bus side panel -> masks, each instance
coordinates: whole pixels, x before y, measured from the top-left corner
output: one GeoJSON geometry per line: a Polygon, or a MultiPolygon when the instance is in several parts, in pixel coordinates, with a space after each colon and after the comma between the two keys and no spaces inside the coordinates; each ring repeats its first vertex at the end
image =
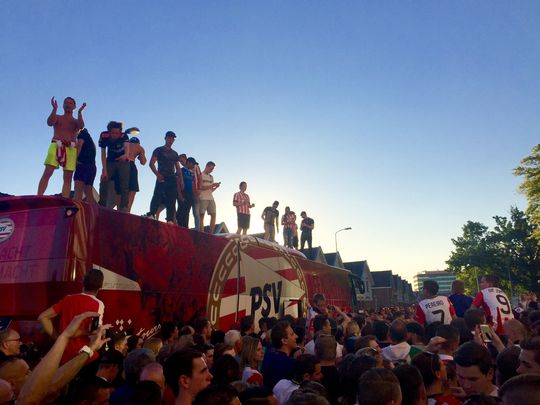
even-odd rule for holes
{"type": "Polygon", "coordinates": [[[0,220],[4,221],[12,221],[13,227],[12,234],[0,243],[0,311],[1,316],[20,317],[31,317],[36,316],[58,298],[64,295],[64,286],[70,292],[73,286],[63,283],[69,271],[70,263],[68,259],[71,233],[73,218],[65,216],[65,207],[52,206],[47,208],[20,209],[13,211],[1,211],[0,220]]]}
{"type": "Polygon", "coordinates": [[[146,332],[157,324],[169,321],[185,322],[199,315],[205,315],[209,284],[218,258],[227,241],[212,235],[196,232],[174,225],[105,209],[100,209],[98,221],[94,234],[92,253],[93,263],[133,282],[140,292],[126,291],[121,288],[101,291],[99,297],[103,297],[106,306],[105,319],[116,327],[117,323],[131,321],[130,325],[136,332],[142,329],[146,332]]]}

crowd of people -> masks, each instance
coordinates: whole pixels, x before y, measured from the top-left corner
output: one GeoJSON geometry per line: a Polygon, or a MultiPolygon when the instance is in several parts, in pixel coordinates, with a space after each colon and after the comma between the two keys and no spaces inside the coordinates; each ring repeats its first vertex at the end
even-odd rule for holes
{"type": "MultiPolygon", "coordinates": [[[[63,178],[62,197],[71,197],[72,180],[74,180],[74,199],[78,201],[84,200],[112,208],[117,207],[120,211],[131,212],[136,193],[140,191],[136,161],[143,165],[147,163],[146,153],[138,137],[131,135],[139,133],[137,127],[124,130],[122,122],[111,121],[100,135],[98,143],[102,168],[100,177],[98,202],[94,199],[93,186],[97,174],[96,157],[96,146],[84,123],[83,112],[86,107],[86,102],[77,111],[77,118],[73,117],[77,105],[73,98],[67,97],[63,103],[64,114],[58,114],[58,104],[53,96],[51,100],[52,110],[46,123],[53,128],[53,137],[44,163],[45,169],[39,182],[37,194],[42,196],[47,188],[49,180],[56,169],[63,167],[63,178]]],[[[156,181],[149,211],[145,215],[157,219],[163,209],[166,213],[165,221],[189,228],[190,212],[194,221],[194,229],[205,231],[204,218],[207,213],[210,217],[209,232],[215,233],[217,212],[213,193],[222,183],[214,181],[212,174],[216,164],[209,160],[202,171],[196,159],[185,154],[179,154],[172,148],[177,135],[172,131],[166,131],[164,144],[153,151],[148,165],[156,177],[156,181]]],[[[250,209],[255,206],[246,193],[247,183],[243,180],[233,198],[233,204],[236,208],[238,223],[237,234],[246,234],[250,226],[250,209]]],[[[285,246],[298,249],[298,227],[295,213],[287,206],[281,220],[285,246]]],[[[262,212],[265,231],[265,239],[275,242],[275,234],[279,232],[277,201],[262,212]]],[[[306,244],[312,250],[312,232],[315,222],[303,211],[301,215],[301,250],[306,244]]]]}
{"type": "Polygon", "coordinates": [[[21,336],[15,329],[7,329],[0,331],[0,403],[31,404],[225,404],[416,405],[488,405],[492,404],[531,405],[540,403],[540,310],[533,296],[521,302],[518,312],[508,307],[508,299],[495,277],[484,276],[481,281],[481,290],[474,299],[464,295],[460,281],[455,282],[452,297],[438,295],[438,284],[432,280],[424,281],[421,301],[415,306],[373,309],[348,313],[328,303],[324,295],[318,293],[314,295],[305,318],[286,315],[280,318],[244,316],[228,330],[216,330],[205,316],[197,316],[186,324],[167,322],[161,325],[160,334],[146,339],[112,330],[110,325],[102,325],[103,304],[98,298],[104,273],[94,268],[85,275],[82,293],[67,296],[40,315],[39,319],[53,343],[52,348],[35,362],[21,355],[21,336]],[[461,317],[452,302],[467,302],[461,317]]]}

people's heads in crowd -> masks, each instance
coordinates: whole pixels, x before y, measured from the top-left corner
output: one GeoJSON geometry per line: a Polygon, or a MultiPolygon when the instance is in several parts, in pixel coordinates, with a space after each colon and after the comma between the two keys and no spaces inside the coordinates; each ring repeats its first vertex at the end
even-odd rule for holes
{"type": "Polygon", "coordinates": [[[499,391],[499,397],[502,398],[504,405],[536,405],[540,403],[540,375],[536,374],[524,374],[511,378],[503,384],[499,391]]]}
{"type": "Polygon", "coordinates": [[[125,357],[128,353],[127,336],[122,332],[118,332],[114,333],[114,332],[110,335],[110,339],[109,346],[115,350],[119,352],[125,357]]]}
{"type": "Polygon", "coordinates": [[[127,339],[126,343],[128,352],[130,352],[136,349],[139,349],[143,347],[143,340],[140,336],[132,335],[127,338],[127,339]]]}
{"type": "Polygon", "coordinates": [[[464,343],[473,339],[473,336],[470,329],[468,327],[464,318],[456,318],[456,319],[451,320],[450,325],[459,331],[460,339],[460,345],[464,343]]]}
{"type": "Polygon", "coordinates": [[[516,371],[520,374],[531,373],[536,374],[540,374],[540,336],[533,336],[520,342],[521,351],[519,357],[519,367],[516,371]]]}
{"type": "Polygon", "coordinates": [[[247,189],[247,182],[243,181],[239,184],[239,189],[243,192],[245,192],[247,189]]]}
{"type": "Polygon", "coordinates": [[[357,339],[355,343],[355,347],[354,348],[356,352],[359,350],[366,348],[372,348],[378,352],[382,351],[378,343],[376,336],[372,335],[365,335],[367,336],[362,336],[357,339]]]}
{"type": "Polygon", "coordinates": [[[357,383],[360,377],[369,369],[377,367],[377,361],[374,357],[367,355],[363,355],[359,356],[351,354],[347,354],[342,360],[339,367],[339,379],[343,392],[343,403],[352,405],[356,403],[357,391],[357,383]]]}
{"type": "Polygon", "coordinates": [[[277,399],[273,396],[273,392],[270,388],[263,386],[252,386],[239,393],[239,399],[243,405],[277,405],[278,403],[277,399]]]}
{"type": "Polygon", "coordinates": [[[210,343],[215,346],[220,343],[224,343],[224,340],[225,332],[221,330],[215,330],[211,332],[210,343]]]}
{"type": "Polygon", "coordinates": [[[212,173],[216,165],[213,161],[210,161],[206,163],[205,167],[204,172],[208,174],[212,173]]]}
{"type": "Polygon", "coordinates": [[[271,342],[274,347],[279,350],[289,353],[296,347],[296,336],[289,322],[285,321],[280,321],[271,329],[271,342]]]}
{"type": "Polygon", "coordinates": [[[97,375],[105,379],[110,382],[114,381],[121,372],[122,372],[124,359],[123,355],[119,352],[115,350],[107,350],[100,359],[98,367],[97,375]]]}
{"type": "Polygon", "coordinates": [[[205,339],[209,341],[211,336],[212,330],[211,324],[209,320],[207,318],[203,317],[197,317],[193,323],[193,327],[195,334],[203,336],[205,339]]]}
{"type": "Polygon", "coordinates": [[[92,292],[97,293],[97,291],[103,287],[104,277],[103,272],[98,269],[93,268],[85,274],[83,280],[83,287],[85,292],[92,292]]]}
{"type": "Polygon", "coordinates": [[[228,354],[226,354],[215,360],[212,370],[213,380],[213,384],[229,384],[240,379],[241,377],[241,370],[239,364],[234,357],[228,354]]]}
{"type": "Polygon", "coordinates": [[[255,327],[254,318],[252,315],[248,315],[240,319],[240,330],[242,335],[247,335],[251,334],[255,332],[255,327]]]}
{"type": "Polygon", "coordinates": [[[143,344],[143,348],[145,348],[149,349],[157,356],[159,352],[163,346],[163,342],[162,339],[156,337],[152,337],[145,340],[143,344]]]}
{"type": "Polygon", "coordinates": [[[195,335],[195,330],[192,326],[188,325],[185,325],[181,327],[179,331],[179,338],[180,336],[189,335],[195,335]]]}
{"type": "Polygon", "coordinates": [[[126,382],[134,384],[139,380],[141,371],[146,365],[150,363],[155,362],[156,359],[154,354],[151,350],[142,348],[143,349],[137,349],[129,353],[124,360],[124,371],[126,382]]]}
{"type": "Polygon", "coordinates": [[[483,275],[480,280],[480,289],[484,289],[494,287],[499,287],[500,285],[499,279],[497,276],[493,275],[483,275]]]}
{"type": "Polygon", "coordinates": [[[385,342],[388,340],[389,336],[389,328],[388,324],[384,321],[377,321],[373,322],[373,333],[376,337],[379,343],[380,342],[385,342]]]}
{"type": "Polygon", "coordinates": [[[503,328],[504,334],[510,342],[516,344],[523,340],[527,338],[527,330],[523,323],[515,319],[510,319],[503,324],[503,328]]]}
{"type": "Polygon", "coordinates": [[[0,352],[7,356],[16,356],[21,354],[20,349],[22,344],[20,334],[12,328],[7,328],[0,331],[0,352]]]}
{"type": "Polygon", "coordinates": [[[436,330],[436,335],[445,339],[445,341],[441,345],[441,351],[448,355],[452,355],[457,349],[459,345],[460,339],[460,335],[458,330],[450,325],[440,325],[436,330]]]}
{"type": "Polygon", "coordinates": [[[433,385],[437,383],[442,384],[446,381],[447,377],[445,364],[440,358],[438,354],[426,352],[422,352],[413,357],[410,364],[419,370],[426,388],[429,389],[433,385]]]}
{"type": "Polygon", "coordinates": [[[30,373],[30,369],[28,365],[24,360],[14,356],[8,356],[3,359],[0,364],[0,378],[10,383],[13,389],[15,396],[18,395],[22,387],[26,381],[30,373]]]}
{"type": "Polygon", "coordinates": [[[293,380],[299,383],[303,381],[315,381],[319,382],[322,380],[322,376],[320,360],[316,356],[309,354],[301,354],[296,360],[294,364],[293,373],[293,380]]]}
{"type": "Polygon", "coordinates": [[[481,309],[471,308],[466,311],[464,315],[464,319],[468,329],[471,331],[474,331],[476,327],[482,324],[486,324],[486,316],[485,311],[481,309]]]}
{"type": "Polygon", "coordinates": [[[182,397],[188,398],[192,401],[198,393],[208,386],[212,380],[212,376],[205,361],[202,353],[192,349],[187,349],[172,354],[167,360],[164,366],[164,371],[166,383],[171,389],[176,398],[182,397]]]}
{"type": "Polygon", "coordinates": [[[331,324],[329,320],[328,315],[324,314],[318,314],[320,315],[316,315],[313,319],[313,326],[315,333],[320,332],[328,334],[331,334],[331,324]]]}
{"type": "Polygon", "coordinates": [[[240,405],[240,401],[238,397],[238,391],[229,384],[213,384],[200,391],[197,395],[192,403],[194,405],[240,405]]]}
{"type": "Polygon", "coordinates": [[[315,293],[312,299],[315,309],[319,311],[319,313],[323,313],[326,314],[327,312],[326,299],[323,293],[315,293]]]}
{"type": "Polygon", "coordinates": [[[467,395],[478,394],[490,394],[493,390],[492,379],[493,381],[493,369],[491,355],[487,348],[478,343],[472,341],[464,344],[458,348],[454,355],[454,361],[456,365],[456,371],[459,383],[467,395]]]}
{"type": "Polygon", "coordinates": [[[63,102],[63,108],[66,113],[71,113],[75,110],[76,106],[76,102],[74,98],[72,97],[66,97],[63,102]]]}
{"type": "Polygon", "coordinates": [[[414,366],[405,364],[397,366],[393,371],[399,381],[402,395],[402,405],[427,405],[427,396],[423,378],[419,370],[414,366]]]}
{"type": "Polygon", "coordinates": [[[186,167],[191,170],[192,170],[197,163],[195,159],[196,158],[191,157],[187,157],[189,158],[186,161],[186,167]]]}
{"type": "Polygon", "coordinates": [[[272,205],[274,207],[272,208],[277,208],[279,205],[279,201],[274,201],[272,205]]]}
{"type": "Polygon", "coordinates": [[[423,296],[425,297],[429,297],[437,295],[439,290],[439,286],[436,280],[425,280],[423,283],[423,296]]]}
{"type": "Polygon", "coordinates": [[[395,375],[389,370],[381,368],[374,368],[365,372],[360,378],[358,384],[358,405],[400,405],[402,398],[399,381],[395,375]]]}
{"type": "Polygon", "coordinates": [[[239,331],[235,329],[231,329],[225,333],[224,342],[226,345],[233,346],[234,349],[236,354],[240,354],[242,350],[242,341],[241,336],[242,338],[240,331],[239,331]]]}
{"type": "Polygon", "coordinates": [[[499,388],[508,380],[518,374],[517,370],[518,370],[520,364],[519,359],[520,354],[521,350],[519,346],[513,345],[506,348],[496,356],[495,378],[496,384],[499,388]]]}
{"type": "Polygon", "coordinates": [[[75,381],[70,385],[67,403],[75,405],[98,404],[103,404],[108,403],[110,392],[110,384],[106,381],[96,376],[90,376],[81,378],[75,381]]]}
{"type": "Polygon", "coordinates": [[[176,324],[172,322],[165,322],[162,324],[161,331],[161,337],[163,341],[164,344],[168,344],[178,339],[179,335],[179,332],[178,328],[176,324]]]}
{"type": "Polygon", "coordinates": [[[164,375],[163,366],[156,362],[151,362],[144,366],[140,374],[139,381],[152,381],[157,384],[162,392],[165,388],[165,379],[164,375]]]}
{"type": "Polygon", "coordinates": [[[151,380],[141,380],[136,384],[135,389],[134,400],[133,405],[162,405],[162,388],[155,382],[151,380]]]}
{"type": "Polygon", "coordinates": [[[465,290],[465,285],[463,281],[461,280],[455,280],[452,282],[451,289],[451,293],[454,294],[464,294],[465,290]]]}
{"type": "Polygon", "coordinates": [[[354,320],[350,320],[352,321],[348,322],[345,328],[345,332],[344,334],[346,339],[350,337],[356,337],[360,336],[360,332],[361,330],[359,324],[354,320]]]}
{"type": "Polygon", "coordinates": [[[213,358],[214,363],[222,356],[228,354],[232,356],[236,356],[236,353],[233,346],[225,344],[226,343],[218,343],[218,344],[214,346],[214,360],[213,358]]]}
{"type": "Polygon", "coordinates": [[[335,363],[336,359],[337,351],[337,344],[336,339],[332,336],[322,334],[317,337],[315,344],[315,352],[320,361],[330,363],[335,363]]]}
{"type": "Polygon", "coordinates": [[[240,358],[240,364],[241,368],[248,367],[257,370],[260,363],[263,359],[264,353],[262,345],[260,339],[256,338],[247,335],[242,338],[242,350],[240,358]]]}
{"type": "Polygon", "coordinates": [[[294,326],[293,330],[296,335],[297,335],[297,339],[296,340],[297,346],[303,346],[305,342],[306,334],[306,330],[305,326],[299,325],[298,324],[294,326]]]}
{"type": "Polygon", "coordinates": [[[435,338],[437,330],[442,324],[443,326],[443,323],[439,321],[434,321],[436,322],[432,322],[425,327],[425,339],[428,343],[434,336],[435,338]]]}
{"type": "Polygon", "coordinates": [[[409,322],[406,324],[407,334],[407,340],[409,344],[414,345],[425,345],[425,331],[424,326],[417,322],[409,322]]]}
{"type": "Polygon", "coordinates": [[[392,323],[390,327],[389,334],[392,344],[398,344],[407,341],[407,331],[405,322],[399,319],[395,319],[392,323]]]}
{"type": "Polygon", "coordinates": [[[206,343],[202,345],[202,347],[196,349],[203,353],[208,366],[211,369],[213,367],[214,359],[214,353],[215,349],[214,345],[206,343]]]}

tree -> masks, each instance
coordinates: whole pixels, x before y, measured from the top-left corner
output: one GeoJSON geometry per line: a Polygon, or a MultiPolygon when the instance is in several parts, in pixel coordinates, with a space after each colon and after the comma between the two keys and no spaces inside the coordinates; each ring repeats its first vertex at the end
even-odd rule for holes
{"type": "MultiPolygon", "coordinates": [[[[522,176],[523,180],[519,187],[519,191],[525,195],[528,201],[527,214],[529,214],[531,222],[537,225],[540,225],[540,143],[532,149],[531,154],[522,159],[520,165],[514,169],[514,174],[517,176],[522,176]]],[[[540,240],[540,228],[535,228],[534,235],[537,240],[540,240]]]]}
{"type": "Polygon", "coordinates": [[[477,277],[486,274],[497,275],[501,280],[503,287],[514,292],[525,290],[538,291],[539,287],[538,282],[540,275],[540,247],[537,241],[533,236],[538,227],[531,222],[529,215],[515,207],[511,207],[509,218],[502,216],[494,216],[495,224],[493,230],[478,222],[468,221],[463,227],[463,235],[452,240],[455,248],[447,262],[450,271],[465,282],[468,292],[477,291],[477,277]]]}

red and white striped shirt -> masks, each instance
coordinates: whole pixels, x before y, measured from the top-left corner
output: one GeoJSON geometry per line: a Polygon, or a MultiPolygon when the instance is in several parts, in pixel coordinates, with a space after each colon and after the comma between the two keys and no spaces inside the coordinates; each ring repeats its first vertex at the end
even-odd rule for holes
{"type": "Polygon", "coordinates": [[[245,193],[241,191],[235,193],[233,199],[233,204],[236,203],[237,213],[246,214],[250,215],[250,200],[249,196],[245,193]]]}
{"type": "Polygon", "coordinates": [[[510,302],[504,291],[499,288],[493,287],[483,289],[479,292],[472,303],[475,307],[484,309],[489,321],[495,331],[499,334],[503,334],[503,324],[509,320],[514,318],[510,302]]]}

